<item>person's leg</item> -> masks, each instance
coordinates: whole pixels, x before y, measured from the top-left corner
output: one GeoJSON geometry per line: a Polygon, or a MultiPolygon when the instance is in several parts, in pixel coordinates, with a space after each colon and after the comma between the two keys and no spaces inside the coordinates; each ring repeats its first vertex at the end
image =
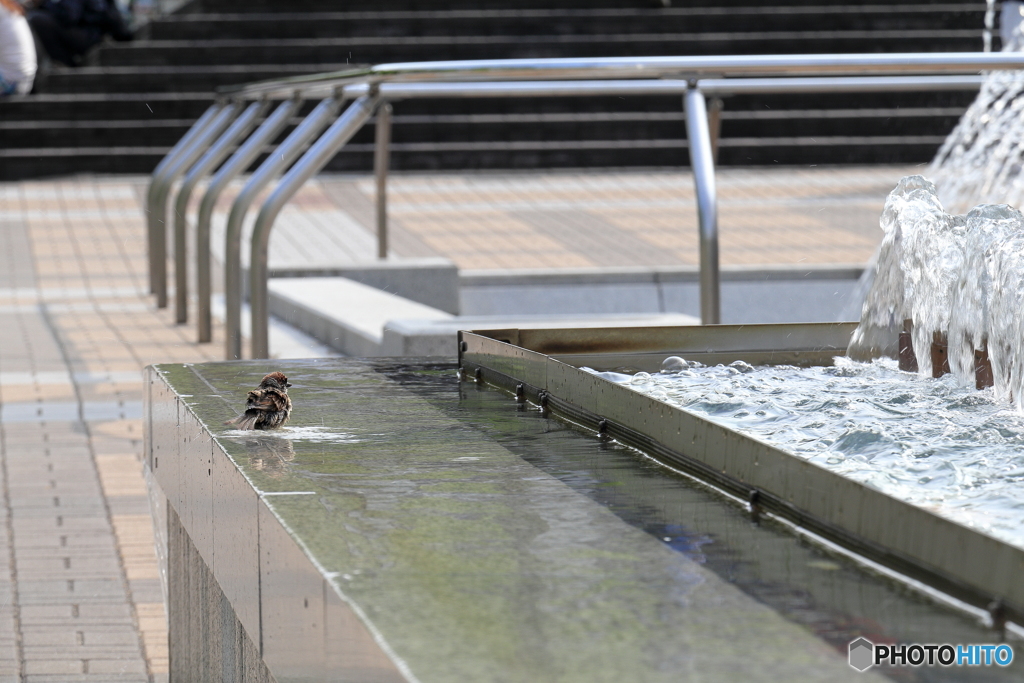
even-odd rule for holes
{"type": "Polygon", "coordinates": [[[77,27],[64,30],[63,38],[65,43],[72,55],[74,66],[81,64],[83,58],[90,49],[102,42],[103,34],[99,29],[91,27],[85,28],[77,27]]]}
{"type": "Polygon", "coordinates": [[[50,59],[72,66],[71,52],[67,48],[61,36],[63,30],[53,16],[45,12],[37,10],[26,13],[26,17],[34,34],[50,59]]]}
{"type": "Polygon", "coordinates": [[[45,12],[37,10],[29,12],[26,16],[33,31],[44,48],[46,52],[53,60],[72,67],[78,65],[86,51],[98,42],[91,31],[76,28],[68,29],[61,26],[53,16],[45,12]]]}
{"type": "Polygon", "coordinates": [[[33,29],[32,33],[36,55],[37,65],[37,69],[31,94],[37,94],[45,92],[47,79],[49,74],[53,70],[52,58],[50,57],[37,32],[33,29]]]}
{"type": "Polygon", "coordinates": [[[134,38],[134,34],[125,20],[125,16],[121,12],[115,0],[107,0],[107,24],[104,32],[109,33],[114,40],[120,42],[132,41],[134,38]]]}

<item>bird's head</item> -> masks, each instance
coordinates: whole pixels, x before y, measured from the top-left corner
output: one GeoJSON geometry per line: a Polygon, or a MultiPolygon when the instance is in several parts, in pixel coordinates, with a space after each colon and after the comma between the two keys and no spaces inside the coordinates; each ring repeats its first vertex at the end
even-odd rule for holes
{"type": "Polygon", "coordinates": [[[261,382],[261,386],[264,387],[273,386],[281,389],[285,389],[292,386],[288,381],[287,377],[282,372],[273,372],[265,376],[261,382]]]}

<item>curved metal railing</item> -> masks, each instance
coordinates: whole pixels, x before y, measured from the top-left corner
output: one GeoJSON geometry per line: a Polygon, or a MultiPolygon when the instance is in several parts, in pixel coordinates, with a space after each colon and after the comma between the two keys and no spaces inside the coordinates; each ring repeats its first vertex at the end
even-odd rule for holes
{"type": "Polygon", "coordinates": [[[226,357],[242,358],[241,307],[241,225],[250,206],[263,189],[284,173],[258,211],[250,258],[250,291],[252,312],[251,357],[268,357],[267,248],[275,218],[294,193],[326,164],[378,110],[375,162],[379,255],[386,255],[386,181],[391,108],[381,108],[393,100],[420,98],[525,97],[676,94],[683,97],[689,151],[697,199],[699,230],[701,319],[706,325],[720,322],[717,208],[713,159],[717,125],[709,125],[706,97],[753,93],[809,93],[978,89],[983,71],[1024,68],[1024,53],[938,53],[490,60],[400,63],[256,83],[220,90],[216,101],[157,166],[148,191],[148,247],[151,289],[160,307],[167,306],[167,201],[178,178],[186,178],[175,201],[174,242],[176,320],[186,323],[188,298],[185,210],[194,187],[219,165],[201,202],[197,227],[198,341],[211,342],[210,227],[213,204],[229,182],[243,172],[280,132],[304,100],[321,98],[320,103],[250,177],[230,209],[225,249],[226,357]],[[254,125],[267,100],[285,100],[258,126],[254,125]]]}

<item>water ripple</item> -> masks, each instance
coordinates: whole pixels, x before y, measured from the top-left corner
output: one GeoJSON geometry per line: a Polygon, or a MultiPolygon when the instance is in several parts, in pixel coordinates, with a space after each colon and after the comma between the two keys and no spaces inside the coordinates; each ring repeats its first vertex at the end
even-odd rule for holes
{"type": "Polygon", "coordinates": [[[896,362],[885,358],[864,364],[838,357],[834,367],[758,367],[747,373],[732,372],[725,366],[693,368],[677,373],[622,375],[600,374],[631,389],[704,416],[717,423],[759,439],[840,474],[1024,548],[1024,415],[995,399],[991,389],[980,391],[959,384],[952,375],[935,380],[899,371],[896,362]]]}

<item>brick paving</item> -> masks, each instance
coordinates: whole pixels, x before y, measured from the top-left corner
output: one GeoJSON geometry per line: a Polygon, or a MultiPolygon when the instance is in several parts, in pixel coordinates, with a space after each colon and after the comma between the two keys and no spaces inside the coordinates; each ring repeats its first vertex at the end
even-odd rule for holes
{"type": "MultiPolygon", "coordinates": [[[[0,621],[0,682],[159,681],[167,679],[166,621],[152,523],[141,465],[141,368],[154,362],[201,362],[221,359],[223,332],[215,328],[215,344],[197,345],[192,327],[175,325],[169,310],[155,310],[147,290],[142,202],[146,178],[78,178],[0,184],[0,621]]],[[[397,257],[447,256],[466,269],[545,268],[695,264],[697,239],[692,185],[685,173],[398,175],[391,182],[392,243],[397,257]]],[[[864,264],[881,236],[876,223],[885,195],[909,169],[887,167],[822,171],[724,171],[719,175],[723,264],[864,264]]],[[[368,260],[374,255],[372,178],[330,175],[309,184],[283,214],[271,245],[279,262],[368,260]]]]}
{"type": "Polygon", "coordinates": [[[173,325],[169,312],[155,310],[147,293],[138,182],[83,180],[0,184],[0,433],[2,489],[0,571],[0,681],[165,681],[167,672],[166,622],[149,505],[141,470],[141,367],[152,362],[218,359],[220,347],[194,345],[189,329],[173,325]]]}
{"type": "MultiPolygon", "coordinates": [[[[389,214],[396,252],[400,256],[442,255],[452,259],[463,269],[500,269],[696,265],[698,261],[697,217],[692,179],[688,172],[588,173],[395,175],[389,182],[389,214]]],[[[902,176],[923,172],[916,167],[889,166],[833,169],[725,170],[718,171],[720,255],[722,265],[864,265],[869,259],[883,236],[877,224],[886,197],[902,176]]],[[[373,179],[340,177],[321,180],[321,189],[363,225],[372,226],[373,179]]]]}
{"type": "MultiPolygon", "coordinates": [[[[389,215],[391,255],[400,258],[445,256],[466,270],[593,268],[621,266],[697,266],[697,221],[692,179],[687,172],[509,173],[394,175],[389,180],[389,215]]],[[[862,265],[868,261],[883,236],[877,224],[886,197],[902,176],[922,172],[917,167],[885,166],[835,169],[720,170],[717,179],[720,202],[720,256],[723,266],[808,265],[862,265]]],[[[374,181],[366,176],[327,175],[308,184],[281,213],[271,237],[270,268],[328,266],[376,258],[374,181]]],[[[222,194],[212,232],[214,254],[223,255],[223,222],[241,184],[222,194]]]]}

